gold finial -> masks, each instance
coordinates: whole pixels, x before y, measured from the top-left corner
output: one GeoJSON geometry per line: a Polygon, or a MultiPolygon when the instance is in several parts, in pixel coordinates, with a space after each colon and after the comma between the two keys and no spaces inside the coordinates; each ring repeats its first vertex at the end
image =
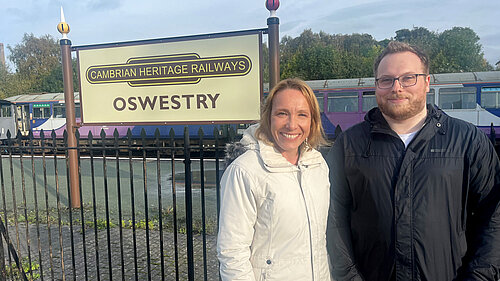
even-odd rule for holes
{"type": "Polygon", "coordinates": [[[62,34],[62,39],[68,39],[67,35],[70,31],[69,23],[68,25],[65,21],[65,19],[62,6],[61,7],[61,21],[58,25],[57,27],[58,31],[62,34]]]}

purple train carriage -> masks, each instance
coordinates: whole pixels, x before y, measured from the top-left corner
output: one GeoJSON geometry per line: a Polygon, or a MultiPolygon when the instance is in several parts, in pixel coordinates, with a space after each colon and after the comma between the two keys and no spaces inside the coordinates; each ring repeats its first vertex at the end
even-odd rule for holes
{"type": "MultiPolygon", "coordinates": [[[[449,115],[472,123],[490,136],[492,123],[496,137],[500,136],[500,71],[478,72],[439,74],[432,74],[430,91],[427,96],[427,102],[436,105],[449,115]]],[[[366,112],[376,105],[374,78],[361,78],[357,79],[339,79],[307,81],[315,93],[320,106],[323,124],[326,133],[329,138],[334,138],[337,125],[343,130],[357,123],[362,121],[366,112]]],[[[45,137],[50,137],[50,132],[54,129],[58,138],[62,138],[62,134],[66,127],[64,97],[62,93],[44,93],[15,96],[10,97],[0,103],[0,139],[5,139],[7,131],[19,131],[25,136],[32,131],[35,138],[39,138],[41,128],[46,133],[45,137]]],[[[157,127],[162,139],[169,139],[170,129],[174,130],[176,138],[182,138],[184,130],[184,125],[162,126],[149,125],[129,126],[83,126],[78,129],[82,138],[86,138],[90,131],[96,137],[100,137],[101,129],[106,132],[107,137],[112,138],[115,128],[122,138],[130,127],[133,138],[140,138],[142,129],[145,130],[147,138],[153,138],[157,127]]],[[[227,136],[230,127],[241,133],[246,124],[233,125],[196,125],[188,126],[191,139],[197,138],[199,127],[202,127],[206,139],[214,138],[214,127],[222,139],[227,136]]],[[[75,100],[77,123],[80,119],[79,94],[75,92],[75,100]]],[[[268,91],[268,86],[264,84],[265,96],[268,91]]]]}
{"type": "MultiPolygon", "coordinates": [[[[489,72],[475,72],[440,74],[431,74],[431,84],[430,91],[427,95],[427,103],[435,104],[450,116],[467,121],[475,125],[489,135],[492,123],[496,136],[500,136],[500,71],[491,71],[489,72]]],[[[367,111],[376,106],[375,89],[375,78],[360,78],[358,79],[340,79],[307,81],[308,85],[314,90],[320,106],[323,125],[328,138],[333,138],[337,124],[344,130],[357,123],[362,121],[367,111]]],[[[265,84],[265,92],[268,93],[268,88],[265,84]]]]}

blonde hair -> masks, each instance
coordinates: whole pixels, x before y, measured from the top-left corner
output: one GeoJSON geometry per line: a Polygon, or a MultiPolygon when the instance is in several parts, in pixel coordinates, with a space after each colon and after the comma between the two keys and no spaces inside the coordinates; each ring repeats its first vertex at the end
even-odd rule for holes
{"type": "Polygon", "coordinates": [[[260,125],[256,132],[256,137],[261,140],[271,145],[274,145],[274,140],[271,131],[271,122],[272,106],[274,98],[277,93],[286,89],[294,89],[300,91],[307,100],[311,113],[311,126],[309,136],[307,136],[307,141],[309,148],[317,148],[328,143],[325,139],[325,136],[321,121],[320,109],[316,98],[312,90],[303,80],[296,78],[290,78],[281,81],[272,89],[266,99],[261,112],[261,116],[260,125]]]}

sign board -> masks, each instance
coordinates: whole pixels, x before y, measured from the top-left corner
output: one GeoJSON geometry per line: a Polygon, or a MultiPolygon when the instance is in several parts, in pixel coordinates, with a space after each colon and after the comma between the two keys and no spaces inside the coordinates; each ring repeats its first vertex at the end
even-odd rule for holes
{"type": "Polygon", "coordinates": [[[48,104],[35,104],[37,103],[33,104],[33,108],[43,108],[50,107],[50,104],[46,103],[48,104]]]}
{"type": "Polygon", "coordinates": [[[80,80],[80,98],[83,124],[177,124],[238,123],[260,120],[260,105],[262,94],[262,73],[261,58],[262,30],[245,31],[109,44],[73,47],[77,52],[80,80]]]}

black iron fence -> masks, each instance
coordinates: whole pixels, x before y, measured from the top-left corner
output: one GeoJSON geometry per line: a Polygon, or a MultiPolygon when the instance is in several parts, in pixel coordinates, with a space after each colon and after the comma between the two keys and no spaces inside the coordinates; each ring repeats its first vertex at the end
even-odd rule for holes
{"type": "Polygon", "coordinates": [[[160,139],[158,131],[155,139],[146,139],[145,134],[139,139],[133,139],[129,131],[128,138],[119,139],[117,132],[111,138],[103,132],[98,138],[90,134],[83,139],[77,134],[77,147],[60,146],[54,132],[47,138],[34,139],[32,135],[24,139],[19,135],[7,139],[0,147],[0,236],[0,272],[4,280],[219,280],[215,250],[223,144],[228,140],[212,139],[206,141],[200,128],[198,138],[190,138],[186,129],[183,140],[174,139],[173,131],[169,140],[160,139]],[[70,208],[72,195],[70,189],[68,153],[72,148],[78,150],[80,208],[70,208]]]}

